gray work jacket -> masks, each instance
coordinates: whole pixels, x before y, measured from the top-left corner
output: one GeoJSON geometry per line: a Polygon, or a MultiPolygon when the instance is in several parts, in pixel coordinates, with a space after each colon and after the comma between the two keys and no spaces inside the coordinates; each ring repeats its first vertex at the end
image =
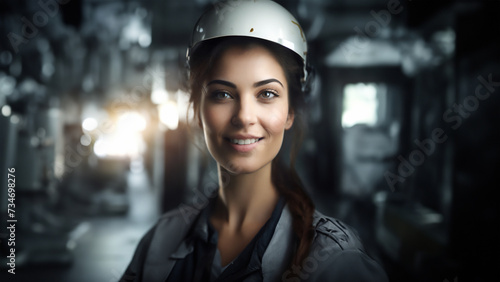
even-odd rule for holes
{"type": "MultiPolygon", "coordinates": [[[[254,281],[319,281],[324,282],[333,281],[337,282],[348,281],[356,282],[371,281],[389,281],[383,269],[371,258],[364,252],[362,244],[354,231],[339,220],[324,215],[316,210],[313,217],[314,237],[309,254],[300,266],[293,265],[290,269],[288,263],[293,254],[294,237],[292,227],[292,218],[289,209],[285,206],[278,222],[273,236],[262,258],[262,272],[243,280],[247,282],[254,281]]],[[[129,265],[119,282],[131,281],[158,282],[165,282],[177,260],[181,260],[193,251],[193,246],[186,242],[185,237],[200,211],[194,208],[185,206],[180,207],[163,215],[156,224],[141,240],[129,265]]]]}

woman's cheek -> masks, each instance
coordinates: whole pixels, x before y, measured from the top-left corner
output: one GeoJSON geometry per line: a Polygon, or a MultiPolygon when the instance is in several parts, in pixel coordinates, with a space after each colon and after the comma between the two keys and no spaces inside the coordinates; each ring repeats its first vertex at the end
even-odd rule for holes
{"type": "Polygon", "coordinates": [[[267,126],[268,130],[274,133],[279,133],[284,131],[286,124],[287,117],[288,113],[279,109],[273,109],[271,110],[266,110],[267,114],[266,113],[266,118],[262,119],[267,126]]]}
{"type": "Polygon", "coordinates": [[[224,112],[222,108],[212,105],[205,105],[205,106],[202,110],[202,123],[205,131],[211,132],[213,131],[217,131],[217,128],[221,126],[225,119],[224,112]]]}

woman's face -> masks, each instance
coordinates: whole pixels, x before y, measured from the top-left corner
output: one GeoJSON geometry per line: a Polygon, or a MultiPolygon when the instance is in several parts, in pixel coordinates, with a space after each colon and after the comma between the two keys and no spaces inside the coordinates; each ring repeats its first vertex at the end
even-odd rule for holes
{"type": "Polygon", "coordinates": [[[221,167],[234,174],[247,173],[252,173],[270,164],[281,148],[285,130],[291,128],[293,121],[293,114],[289,112],[288,87],[284,71],[278,62],[268,50],[260,46],[245,49],[238,47],[230,48],[223,53],[205,82],[201,100],[200,115],[205,138],[209,151],[221,167]]]}

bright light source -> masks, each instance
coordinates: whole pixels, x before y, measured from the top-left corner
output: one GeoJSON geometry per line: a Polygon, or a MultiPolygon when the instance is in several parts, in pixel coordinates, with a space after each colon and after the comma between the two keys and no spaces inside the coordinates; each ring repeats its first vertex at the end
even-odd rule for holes
{"type": "Polygon", "coordinates": [[[168,101],[168,92],[164,89],[158,88],[160,89],[155,89],[151,94],[151,101],[155,104],[162,104],[168,101]]]}
{"type": "Polygon", "coordinates": [[[140,135],[136,132],[117,132],[117,133],[98,139],[94,145],[94,152],[97,156],[102,158],[105,157],[136,157],[140,155],[144,150],[145,146],[144,142],[140,135]]]}
{"type": "Polygon", "coordinates": [[[123,131],[128,131],[130,130],[138,132],[143,131],[146,127],[146,120],[139,114],[135,112],[129,112],[131,113],[126,113],[120,117],[117,124],[118,130],[123,131]]]}
{"type": "Polygon", "coordinates": [[[139,114],[135,112],[130,112],[122,115],[117,121],[116,126],[114,131],[100,137],[94,144],[94,152],[97,156],[102,158],[107,157],[136,157],[143,153],[145,148],[145,143],[141,133],[146,127],[146,120],[139,114]]]}
{"type": "Polygon", "coordinates": [[[101,157],[106,157],[107,153],[106,153],[108,145],[106,141],[99,139],[101,140],[97,140],[94,145],[94,152],[97,156],[103,158],[101,157]]]}
{"type": "Polygon", "coordinates": [[[178,109],[177,104],[178,103],[171,101],[168,102],[163,104],[159,106],[159,116],[160,120],[168,129],[173,130],[177,129],[179,121],[179,113],[178,109]]]}
{"type": "Polygon", "coordinates": [[[82,122],[82,128],[87,131],[91,131],[95,130],[98,126],[98,123],[96,119],[91,117],[87,118],[82,122]]]}
{"type": "Polygon", "coordinates": [[[11,115],[11,107],[9,105],[5,105],[1,108],[1,112],[3,116],[8,117],[11,115]]]}
{"type": "Polygon", "coordinates": [[[374,83],[370,84],[359,83],[357,84],[347,84],[344,89],[344,107],[342,117],[342,125],[344,128],[353,126],[353,125],[361,123],[369,125],[375,125],[377,121],[377,109],[378,105],[377,94],[377,87],[374,83]]]}

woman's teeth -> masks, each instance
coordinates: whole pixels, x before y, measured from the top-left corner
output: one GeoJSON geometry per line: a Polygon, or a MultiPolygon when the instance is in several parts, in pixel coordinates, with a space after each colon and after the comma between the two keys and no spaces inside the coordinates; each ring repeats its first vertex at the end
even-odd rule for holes
{"type": "Polygon", "coordinates": [[[242,145],[246,145],[254,143],[260,140],[260,139],[256,138],[258,139],[230,139],[230,142],[236,144],[242,145]]]}

